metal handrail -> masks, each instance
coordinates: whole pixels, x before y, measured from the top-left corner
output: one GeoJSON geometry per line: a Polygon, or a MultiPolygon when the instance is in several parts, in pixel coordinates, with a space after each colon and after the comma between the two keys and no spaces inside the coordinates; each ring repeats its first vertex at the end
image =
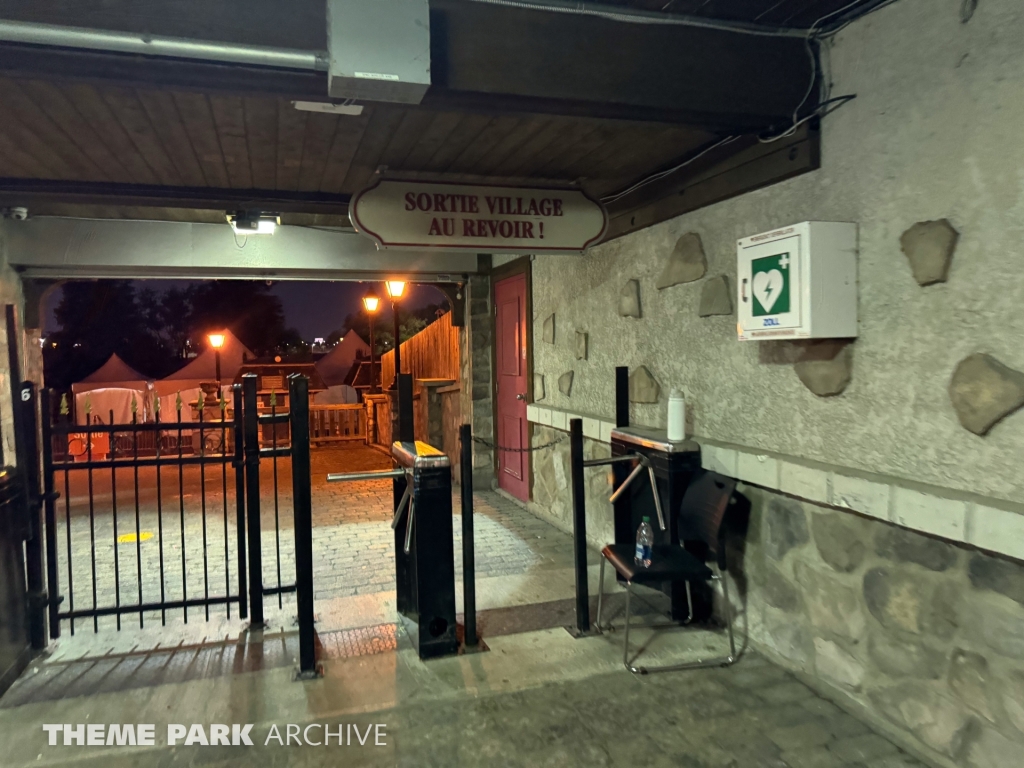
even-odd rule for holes
{"type": "Polygon", "coordinates": [[[662,531],[667,529],[656,481],[654,470],[648,458],[639,454],[627,454],[629,455],[599,459],[585,460],[582,466],[587,467],[602,466],[625,462],[637,462],[636,466],[627,478],[615,491],[609,499],[610,503],[615,503],[641,472],[646,468],[653,495],[659,526],[662,531]]]}

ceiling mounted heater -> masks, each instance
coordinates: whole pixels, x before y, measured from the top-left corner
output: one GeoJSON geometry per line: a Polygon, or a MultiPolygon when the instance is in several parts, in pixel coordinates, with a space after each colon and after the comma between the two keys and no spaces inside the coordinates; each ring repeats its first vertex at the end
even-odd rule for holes
{"type": "Polygon", "coordinates": [[[430,84],[430,36],[428,0],[327,0],[329,69],[329,94],[331,98],[419,104],[430,84]]]}

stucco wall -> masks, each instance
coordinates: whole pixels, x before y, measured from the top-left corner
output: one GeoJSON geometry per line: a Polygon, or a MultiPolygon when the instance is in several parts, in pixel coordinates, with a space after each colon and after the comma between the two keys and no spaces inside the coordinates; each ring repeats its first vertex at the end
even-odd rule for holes
{"type": "Polygon", "coordinates": [[[1024,370],[1020,307],[1024,302],[1024,142],[1020,139],[1024,116],[1024,6],[1016,0],[986,0],[966,25],[959,21],[960,0],[900,0],[841,31],[830,54],[834,95],[856,93],[856,99],[823,122],[821,170],[663,223],[604,245],[583,257],[537,256],[534,262],[534,370],[546,376],[547,404],[602,416],[613,414],[613,367],[646,365],[663,387],[658,405],[632,407],[636,423],[663,425],[668,388],[680,385],[688,399],[694,435],[1009,500],[1023,500],[1024,411],[1009,417],[982,439],[960,427],[946,389],[955,364],[971,353],[986,351],[1017,370],[1024,370]],[[853,348],[853,381],[843,395],[822,400],[803,387],[785,356],[784,343],[737,342],[734,317],[697,318],[701,281],[657,291],[654,284],[679,235],[699,232],[709,261],[708,277],[726,273],[735,287],[737,238],[804,220],[854,221],[860,226],[859,283],[860,336],[853,348]],[[915,221],[948,218],[961,234],[948,282],[924,288],[915,283],[898,238],[915,221]],[[643,319],[619,318],[615,309],[621,287],[632,278],[640,280],[643,319]],[[589,332],[589,360],[577,361],[573,353],[573,330],[589,332]],[[555,345],[541,341],[543,318],[556,313],[555,345]],[[557,392],[558,375],[575,370],[571,399],[557,392]]]}

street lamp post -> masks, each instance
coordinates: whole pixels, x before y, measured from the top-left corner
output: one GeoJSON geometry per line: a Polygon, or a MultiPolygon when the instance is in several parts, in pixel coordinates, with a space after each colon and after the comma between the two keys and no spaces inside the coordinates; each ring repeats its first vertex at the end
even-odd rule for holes
{"type": "Polygon", "coordinates": [[[370,393],[376,392],[375,360],[374,345],[375,347],[374,334],[374,314],[378,311],[379,307],[380,299],[371,288],[364,296],[362,300],[369,319],[370,367],[370,393]]]}
{"type": "Polygon", "coordinates": [[[208,340],[215,353],[215,371],[218,388],[218,399],[220,398],[221,392],[221,351],[226,339],[226,334],[222,332],[216,333],[209,333],[208,340]]]}
{"type": "Polygon", "coordinates": [[[398,378],[401,372],[400,333],[400,325],[397,305],[403,294],[406,286],[406,282],[399,280],[386,280],[385,284],[390,298],[393,311],[394,327],[394,351],[395,375],[393,381],[393,388],[397,390],[398,386],[398,378]]]}

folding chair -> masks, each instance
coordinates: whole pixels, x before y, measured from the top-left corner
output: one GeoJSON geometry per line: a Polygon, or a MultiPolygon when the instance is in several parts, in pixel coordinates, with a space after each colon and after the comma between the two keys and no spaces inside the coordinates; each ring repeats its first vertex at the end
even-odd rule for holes
{"type": "Polygon", "coordinates": [[[679,512],[679,541],[696,543],[706,556],[701,558],[677,544],[654,545],[650,566],[646,568],[635,563],[635,544],[609,544],[602,551],[597,617],[597,625],[600,630],[603,604],[605,561],[609,562],[626,583],[625,631],[623,663],[633,674],[729,666],[737,660],[732,621],[732,608],[729,597],[723,522],[735,490],[736,480],[707,471],[687,487],[679,512]],[[691,581],[720,582],[723,590],[723,603],[730,649],[728,656],[658,667],[635,666],[630,659],[629,633],[630,629],[630,601],[633,584],[658,584],[662,582],[685,580],[689,618],[687,624],[694,616],[691,581]]]}

